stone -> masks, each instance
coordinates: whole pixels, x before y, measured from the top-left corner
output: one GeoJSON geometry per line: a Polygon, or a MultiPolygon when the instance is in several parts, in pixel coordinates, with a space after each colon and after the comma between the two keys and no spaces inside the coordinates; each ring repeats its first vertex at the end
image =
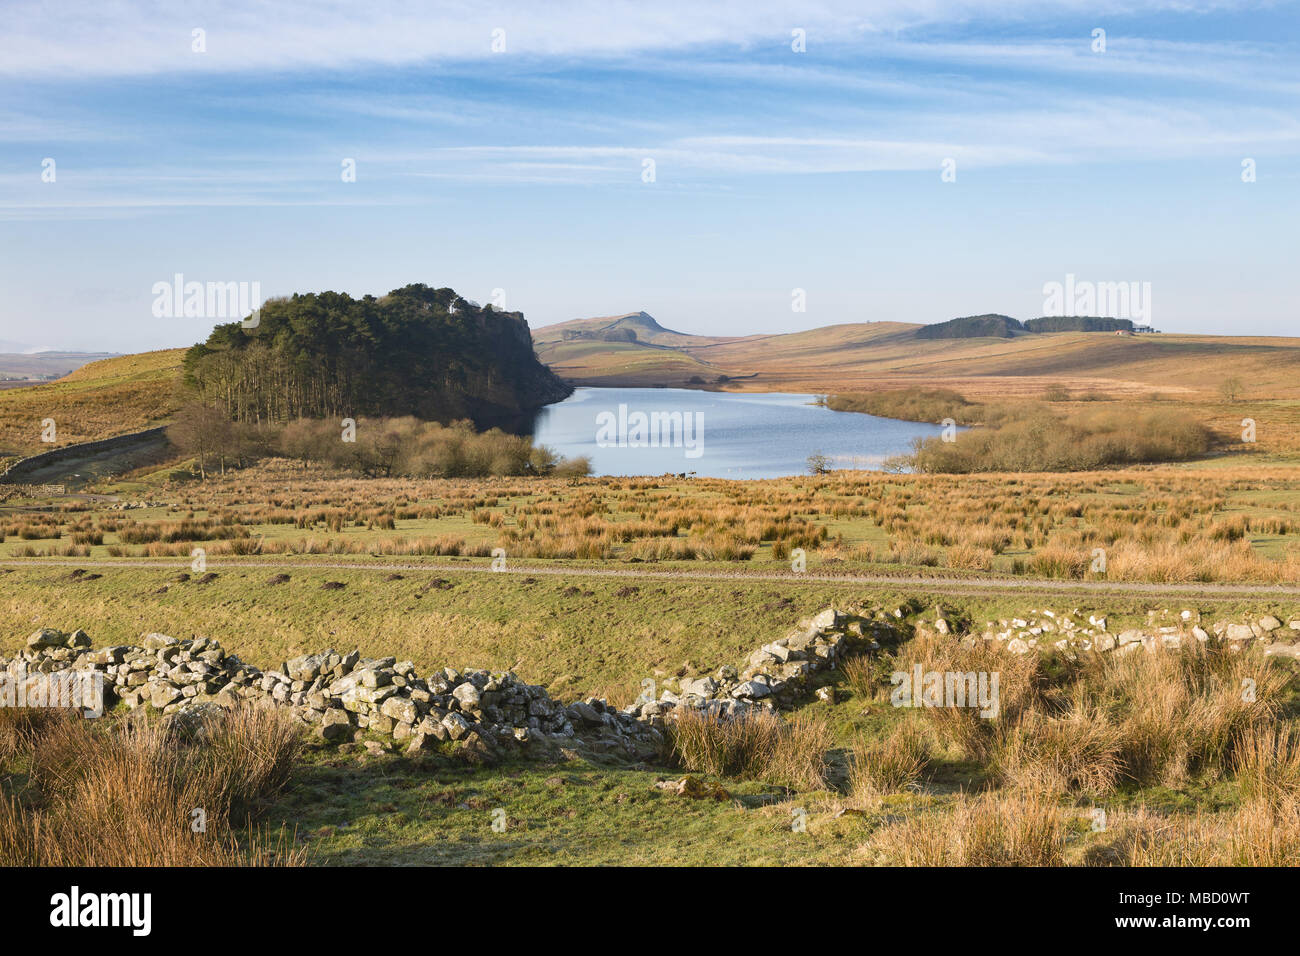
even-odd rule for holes
{"type": "Polygon", "coordinates": [[[430,738],[435,742],[442,742],[450,739],[449,731],[442,721],[432,716],[427,716],[416,726],[416,734],[430,738]]]}
{"type": "Polygon", "coordinates": [[[766,683],[755,680],[749,680],[738,685],[731,693],[734,698],[760,699],[769,696],[772,691],[766,683]]]}
{"type": "Polygon", "coordinates": [[[844,616],[839,612],[833,608],[828,608],[815,615],[811,622],[812,627],[822,630],[832,629],[840,625],[844,621],[844,616]]]}
{"type": "Polygon", "coordinates": [[[183,697],[181,691],[172,684],[163,681],[159,681],[152,684],[150,695],[150,704],[157,709],[162,709],[183,697]]]}
{"type": "Polygon", "coordinates": [[[439,742],[438,738],[418,731],[410,735],[410,739],[407,749],[407,753],[416,753],[435,749],[439,742]]]}
{"type": "Polygon", "coordinates": [[[392,683],[392,675],[387,671],[370,668],[354,671],[351,676],[355,677],[357,683],[364,687],[371,688],[379,688],[392,683]]]}
{"type": "Polygon", "coordinates": [[[711,677],[706,676],[701,678],[682,680],[680,685],[683,694],[692,694],[706,699],[717,693],[718,683],[711,677]]]}
{"type": "Polygon", "coordinates": [[[481,692],[471,681],[459,685],[452,691],[452,695],[459,702],[462,709],[467,710],[477,710],[481,703],[481,692]]]}
{"type": "Polygon", "coordinates": [[[1260,629],[1266,632],[1272,632],[1282,627],[1282,622],[1277,618],[1271,615],[1267,615],[1260,618],[1257,623],[1260,629]]]}
{"type": "Polygon", "coordinates": [[[471,724],[464,716],[457,712],[450,712],[443,718],[442,725],[452,740],[459,740],[467,735],[472,728],[471,724]]]}
{"type": "Polygon", "coordinates": [[[27,647],[32,650],[39,650],[49,648],[64,647],[65,637],[60,631],[44,627],[27,638],[27,647]]]}
{"type": "Polygon", "coordinates": [[[327,658],[327,654],[312,654],[294,658],[286,663],[286,671],[291,680],[312,681],[322,672],[327,658]]]}
{"type": "Polygon", "coordinates": [[[411,700],[396,696],[392,696],[382,702],[381,712],[394,720],[408,724],[414,724],[418,719],[418,713],[415,705],[411,700]]]}
{"type": "Polygon", "coordinates": [[[338,708],[328,710],[323,714],[319,728],[320,735],[327,741],[334,742],[350,740],[354,732],[347,712],[338,708]]]}
{"type": "Polygon", "coordinates": [[[603,724],[602,715],[596,711],[593,707],[586,703],[582,702],[576,702],[567,708],[573,719],[580,720],[591,725],[603,724]]]}
{"type": "Polygon", "coordinates": [[[165,635],[157,633],[151,633],[144,636],[142,643],[144,650],[150,653],[156,653],[161,650],[178,645],[180,642],[175,638],[165,635]]]}
{"type": "Polygon", "coordinates": [[[1249,641],[1254,639],[1255,635],[1254,631],[1249,624],[1228,624],[1225,634],[1225,639],[1231,641],[1249,641]]]}

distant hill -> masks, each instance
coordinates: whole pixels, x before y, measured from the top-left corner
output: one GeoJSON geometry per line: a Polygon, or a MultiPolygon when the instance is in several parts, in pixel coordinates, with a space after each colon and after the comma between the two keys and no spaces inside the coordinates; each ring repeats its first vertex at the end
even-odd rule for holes
{"type": "Polygon", "coordinates": [[[1015,335],[1024,334],[1027,330],[1018,320],[1002,314],[986,314],[956,318],[943,322],[921,326],[914,332],[917,339],[946,339],[988,337],[1010,338],[1015,335]]]}
{"type": "Polygon", "coordinates": [[[0,380],[51,380],[59,378],[91,362],[112,357],[118,353],[55,351],[37,352],[0,352],[0,380]]]}
{"type": "Polygon", "coordinates": [[[531,334],[535,343],[546,344],[561,341],[589,340],[600,341],[634,341],[650,345],[675,346],[699,338],[664,328],[647,312],[639,311],[620,315],[571,320],[537,329],[531,334]]]}
{"type": "Polygon", "coordinates": [[[575,320],[535,330],[533,343],[541,360],[574,385],[700,387],[766,391],[837,393],[913,387],[949,387],[972,399],[1040,395],[1048,386],[1118,398],[1159,392],[1169,396],[1216,393],[1225,377],[1238,376],[1256,396],[1300,397],[1300,338],[1212,336],[1171,334],[1126,336],[1102,334],[1132,323],[1103,317],[1041,317],[1024,323],[997,313],[965,317],[933,326],[900,322],[845,323],[783,334],[762,334],[739,337],[697,336],[667,329],[641,311],[618,316],[575,320]],[[605,341],[599,333],[630,325],[638,333],[637,341],[605,341]],[[564,338],[565,329],[591,332],[589,336],[564,338]]]}

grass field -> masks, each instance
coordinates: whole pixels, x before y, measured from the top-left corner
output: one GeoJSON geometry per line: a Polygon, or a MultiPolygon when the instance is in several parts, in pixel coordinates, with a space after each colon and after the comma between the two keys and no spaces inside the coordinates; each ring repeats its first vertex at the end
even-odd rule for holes
{"type": "Polygon", "coordinates": [[[176,389],[184,348],[110,358],[93,362],[52,383],[0,391],[0,457],[29,455],[77,442],[91,441],[142,429],[165,421],[177,407],[176,389]],[[52,445],[42,442],[42,420],[54,419],[58,438],[52,445]]]}
{"type": "MultiPolygon", "coordinates": [[[[1248,621],[1265,612],[1300,621],[1300,403],[1280,389],[1228,403],[1207,388],[1131,386],[1113,361],[1104,376],[1066,379],[1096,394],[1053,395],[1052,408],[1169,408],[1209,425],[1218,441],[1202,460],[1075,473],[901,474],[845,472],[758,482],[663,478],[368,479],[277,459],[198,482],[181,460],[89,486],[83,495],[43,498],[0,492],[0,655],[13,654],[36,628],[86,629],[96,646],[136,643],[144,632],[210,637],[261,668],[328,647],[411,660],[421,674],[446,666],[511,670],[565,702],[593,696],[630,704],[644,681],[714,675],[828,605],[897,608],[917,635],[831,672],[826,700],[809,696],[788,719],[805,729],[821,779],[792,786],[761,770],[717,772],[682,748],[641,764],[564,751],[560,760],[475,763],[454,752],[403,755],[367,740],[337,748],[309,743],[285,783],[258,796],[255,832],[233,827],[244,848],[204,850],[292,863],[633,864],[1295,865],[1300,862],[1300,716],[1296,663],[1251,652],[1118,655],[1112,661],[1050,653],[992,659],[976,646],[974,665],[1003,673],[1010,710],[988,727],[889,703],[890,667],[967,668],[956,638],[938,641],[925,625],[939,611],[963,634],[1046,613],[1106,616],[1110,632],[1181,620],[1248,621]],[[1263,687],[1259,710],[1235,703],[1243,674],[1263,687]],[[1257,442],[1241,442],[1241,419],[1256,420],[1257,442]],[[263,833],[292,833],[291,847],[265,843],[263,833]],[[503,549],[508,573],[491,572],[496,548],[503,549]],[[679,795],[674,780],[698,781],[679,795]]],[[[180,353],[154,353],[90,367],[53,386],[0,392],[2,420],[15,429],[43,403],[57,406],[79,440],[165,420],[180,353]]],[[[855,343],[804,332],[791,355],[810,369],[837,349],[886,348],[898,330],[877,329],[855,343]]],[[[981,376],[973,394],[1042,398],[1048,375],[981,376]]],[[[20,762],[4,785],[59,821],[64,810],[20,762]]],[[[719,343],[669,361],[737,371],[718,357],[744,353],[745,343],[719,343]]],[[[572,355],[612,355],[621,349],[580,339],[558,344],[572,355]]],[[[1024,347],[1015,342],[956,344],[952,369],[962,369],[962,351],[1024,347]]],[[[621,343],[625,357],[657,375],[649,350],[621,343]]],[[[1039,368],[1074,353],[1047,342],[1039,368]]],[[[1157,367],[1179,344],[1162,338],[1157,367]]]]}

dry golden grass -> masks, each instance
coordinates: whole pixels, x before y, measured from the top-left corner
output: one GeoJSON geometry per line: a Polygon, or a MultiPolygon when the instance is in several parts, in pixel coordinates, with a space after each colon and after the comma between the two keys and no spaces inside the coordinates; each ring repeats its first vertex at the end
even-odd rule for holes
{"type": "Polygon", "coordinates": [[[899,866],[1064,866],[1069,823],[1067,813],[1046,797],[1030,793],[1006,794],[960,795],[950,806],[938,811],[917,813],[883,827],[873,835],[866,848],[868,855],[881,864],[899,866]]]}
{"type": "Polygon", "coordinates": [[[1252,802],[1264,802],[1278,807],[1293,806],[1300,802],[1300,730],[1290,725],[1264,725],[1243,731],[1233,747],[1234,772],[1243,797],[1252,802]]]}
{"type": "Polygon", "coordinates": [[[904,722],[895,727],[888,737],[881,739],[859,739],[854,745],[849,757],[848,787],[850,799],[861,806],[877,797],[913,788],[918,784],[930,758],[929,743],[923,730],[914,723],[904,722]]]}
{"type": "Polygon", "coordinates": [[[10,504],[0,515],[1,553],[17,556],[185,556],[187,541],[205,541],[212,554],[487,555],[496,546],[517,558],[642,562],[703,560],[784,569],[793,548],[807,551],[810,570],[834,561],[842,571],[940,567],[960,573],[1142,582],[1284,582],[1300,580],[1300,482],[1294,467],[1150,468],[1054,475],[896,475],[856,472],[776,481],[738,482],[715,479],[600,479],[366,480],[325,469],[272,460],[218,480],[164,486],[155,494],[168,505],[143,517],[69,501],[49,513],[10,504]],[[1106,569],[1092,571],[1097,549],[1105,551],[1106,569]]]}
{"type": "Polygon", "coordinates": [[[1009,786],[1046,795],[1077,793],[1104,796],[1114,789],[1121,774],[1120,753],[1120,729],[1109,722],[1105,715],[1085,704],[1079,704],[1061,717],[1050,717],[1034,710],[1024,713],[1018,721],[1001,729],[990,758],[990,767],[996,779],[1009,786]]]}
{"type": "Polygon", "coordinates": [[[47,418],[55,419],[59,445],[100,439],[146,428],[167,419],[178,406],[176,391],[185,349],[174,349],[101,360],[89,364],[52,383],[0,391],[0,455],[11,450],[26,455],[50,449],[41,440],[41,421],[47,418]]]}
{"type": "Polygon", "coordinates": [[[1177,814],[1160,814],[1144,808],[1133,811],[1121,811],[1109,815],[1107,838],[1088,850],[1084,858],[1085,864],[1151,867],[1198,867],[1231,866],[1290,867],[1300,864],[1300,810],[1294,800],[1282,805],[1258,801],[1250,801],[1230,811],[1220,812],[1201,811],[1177,814]]]}
{"type": "Polygon", "coordinates": [[[668,726],[669,744],[673,757],[687,770],[715,775],[758,780],[800,791],[822,789],[825,785],[825,754],[834,741],[826,722],[800,714],[788,720],[770,712],[752,712],[736,717],[725,717],[679,706],[668,726]]]}
{"type": "Polygon", "coordinates": [[[298,754],[299,736],[283,714],[246,708],[224,712],[204,725],[195,740],[182,739],[167,723],[138,717],[85,720],[70,711],[32,722],[9,721],[2,729],[7,764],[20,761],[26,766],[27,784],[18,794],[0,793],[0,865],[87,866],[183,866],[302,865],[306,856],[282,831],[275,835],[254,833],[240,842],[233,831],[254,804],[283,788],[298,754]]]}

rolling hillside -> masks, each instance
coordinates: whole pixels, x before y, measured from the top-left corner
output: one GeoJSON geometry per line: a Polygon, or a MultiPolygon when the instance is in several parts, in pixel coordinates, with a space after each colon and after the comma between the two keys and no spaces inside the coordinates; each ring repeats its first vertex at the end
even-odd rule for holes
{"type": "Polygon", "coordinates": [[[776,390],[818,392],[863,391],[917,385],[952,387],[972,397],[1039,394],[1048,384],[1120,397],[1160,393],[1172,396],[1213,396],[1227,377],[1240,378],[1248,396],[1300,398],[1300,338],[1158,334],[1119,336],[1106,332],[1043,332],[1006,337],[920,338],[916,333],[927,326],[894,322],[850,323],[785,334],[724,338],[670,333],[643,312],[628,316],[571,321],[535,331],[534,340],[539,356],[563,377],[578,385],[635,386],[722,386],[752,391],[776,390]],[[630,322],[664,331],[633,342],[609,342],[590,337],[564,340],[564,329],[594,331],[630,322]]]}
{"type": "Polygon", "coordinates": [[[185,349],[172,349],[110,358],[92,362],[52,383],[0,390],[0,458],[29,455],[72,443],[90,441],[139,430],[166,420],[176,408],[175,393],[185,349]],[[50,417],[56,422],[57,440],[52,446],[41,441],[41,421],[50,417]]]}
{"type": "MultiPolygon", "coordinates": [[[[532,339],[539,358],[564,379],[578,385],[698,387],[819,393],[869,391],[916,385],[950,387],[973,399],[1040,395],[1049,384],[1116,397],[1159,394],[1192,399],[1214,398],[1226,377],[1240,378],[1247,398],[1300,399],[1300,338],[1212,336],[1168,334],[1129,336],[1078,332],[1040,333],[1007,338],[917,339],[915,324],[891,322],[851,323],[786,334],[737,337],[695,336],[665,328],[645,312],[565,322],[536,330],[532,339]],[[630,329],[636,337],[610,341],[598,336],[630,329]]],[[[173,412],[185,349],[174,349],[96,360],[53,383],[0,390],[0,460],[50,449],[40,439],[41,421],[55,418],[59,445],[110,437],[167,421],[173,412]]]]}

